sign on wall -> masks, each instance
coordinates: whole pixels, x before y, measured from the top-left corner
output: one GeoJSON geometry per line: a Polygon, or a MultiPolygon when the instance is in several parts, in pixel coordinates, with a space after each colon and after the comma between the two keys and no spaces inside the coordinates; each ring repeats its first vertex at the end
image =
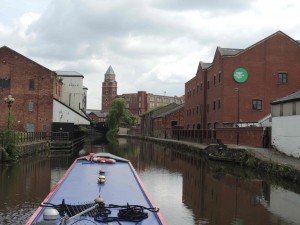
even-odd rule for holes
{"type": "Polygon", "coordinates": [[[233,79],[238,83],[243,83],[247,81],[248,77],[248,72],[243,68],[237,68],[236,70],[235,68],[233,75],[233,79]]]}

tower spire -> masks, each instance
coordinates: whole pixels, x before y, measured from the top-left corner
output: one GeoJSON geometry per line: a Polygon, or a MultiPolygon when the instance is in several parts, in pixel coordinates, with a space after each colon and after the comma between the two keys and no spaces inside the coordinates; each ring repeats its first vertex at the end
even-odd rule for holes
{"type": "Polygon", "coordinates": [[[116,77],[114,70],[113,70],[111,65],[110,65],[104,75],[104,82],[102,82],[102,112],[109,112],[109,109],[110,111],[112,101],[116,98],[117,94],[117,83],[115,79],[115,75],[116,77]]]}

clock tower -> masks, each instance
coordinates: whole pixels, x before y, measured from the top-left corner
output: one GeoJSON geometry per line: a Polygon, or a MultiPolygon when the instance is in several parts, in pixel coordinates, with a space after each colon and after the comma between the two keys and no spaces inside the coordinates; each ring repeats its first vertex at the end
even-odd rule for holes
{"type": "Polygon", "coordinates": [[[117,95],[117,83],[115,79],[115,74],[111,66],[110,65],[105,74],[104,82],[102,82],[102,112],[109,112],[110,108],[111,108],[111,104],[114,99],[117,95]]]}

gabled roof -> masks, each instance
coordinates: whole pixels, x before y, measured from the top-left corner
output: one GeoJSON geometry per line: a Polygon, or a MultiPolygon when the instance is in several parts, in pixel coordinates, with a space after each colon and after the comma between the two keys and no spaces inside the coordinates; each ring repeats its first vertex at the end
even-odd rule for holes
{"type": "Polygon", "coordinates": [[[115,75],[115,73],[111,66],[112,65],[110,65],[105,74],[106,75],[115,75]]]}
{"type": "MultiPolygon", "coordinates": [[[[294,42],[299,45],[300,44],[299,41],[297,41],[292,38],[281,31],[278,31],[274,33],[267,37],[252,45],[245,49],[239,49],[242,51],[240,51],[236,54],[231,56],[236,56],[243,53],[244,52],[248,51],[249,49],[253,48],[269,39],[270,39],[277,35],[281,35],[284,36],[289,39],[293,42],[294,42]]],[[[231,55],[226,55],[229,56],[231,55]]]]}
{"type": "Polygon", "coordinates": [[[144,114],[140,115],[143,117],[144,116],[149,116],[150,114],[151,118],[155,118],[160,117],[160,115],[178,107],[178,104],[174,103],[170,103],[170,104],[164,106],[158,107],[149,111],[144,113],[144,114]]]}
{"type": "Polygon", "coordinates": [[[75,71],[54,71],[56,72],[58,76],[65,77],[80,77],[84,78],[85,77],[81,74],[75,71]]]}
{"type": "MultiPolygon", "coordinates": [[[[272,38],[277,35],[281,35],[284,36],[292,41],[297,44],[300,45],[300,41],[299,40],[297,41],[293,39],[281,31],[278,31],[267,37],[252,45],[245,49],[227,48],[217,47],[216,52],[219,52],[222,58],[223,57],[234,57],[239,55],[247,51],[252,48],[253,48],[271,38],[272,38]]],[[[202,69],[206,69],[210,68],[213,64],[214,63],[204,63],[200,62],[202,69]]]]}
{"type": "Polygon", "coordinates": [[[88,114],[93,114],[100,118],[104,118],[110,113],[106,112],[97,111],[93,111],[88,114]]]}
{"type": "Polygon", "coordinates": [[[184,104],[180,104],[182,105],[172,106],[175,108],[171,108],[165,111],[160,113],[161,114],[157,114],[155,117],[153,116],[152,118],[158,118],[166,116],[171,114],[172,113],[176,112],[183,108],[184,106],[184,104]]]}
{"type": "Polygon", "coordinates": [[[229,48],[225,48],[217,47],[218,51],[220,52],[221,56],[232,56],[236,55],[244,50],[245,49],[239,49],[229,48]]]}
{"type": "Polygon", "coordinates": [[[298,91],[293,93],[289,95],[278,99],[273,101],[271,104],[274,105],[278,104],[283,103],[289,102],[300,101],[300,90],[298,91]]]}
{"type": "Polygon", "coordinates": [[[1,48],[0,46],[0,49],[7,49],[12,52],[20,56],[33,63],[36,64],[36,65],[41,67],[45,69],[51,71],[49,72],[55,73],[55,72],[38,63],[23,55],[10,48],[6,46],[2,46],[1,48]]]}
{"type": "Polygon", "coordinates": [[[200,66],[201,64],[202,69],[206,69],[210,67],[212,64],[213,63],[207,63],[200,61],[200,66]]]}

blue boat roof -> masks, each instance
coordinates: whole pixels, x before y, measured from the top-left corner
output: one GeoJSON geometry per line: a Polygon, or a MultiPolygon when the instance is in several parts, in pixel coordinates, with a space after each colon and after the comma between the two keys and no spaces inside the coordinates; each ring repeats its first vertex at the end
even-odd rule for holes
{"type": "MultiPolygon", "coordinates": [[[[122,158],[116,157],[117,162],[112,164],[106,163],[98,163],[91,160],[81,159],[76,160],[63,177],[49,194],[45,200],[48,203],[59,205],[64,200],[66,204],[84,204],[88,202],[93,202],[95,198],[103,198],[105,205],[111,204],[120,205],[140,205],[147,208],[155,207],[153,204],[142,183],[132,166],[130,162],[125,160],[121,161],[122,158]],[[98,183],[99,171],[101,170],[105,170],[105,183],[102,184],[98,183]]],[[[148,217],[139,223],[140,224],[145,225],[166,224],[161,216],[159,212],[148,212],[148,217]]],[[[46,207],[39,207],[36,213],[30,219],[27,224],[35,224],[39,221],[43,221],[43,212],[46,207]]],[[[118,212],[116,208],[109,216],[117,216],[118,212]]],[[[121,224],[132,224],[132,222],[121,221],[121,224]]],[[[91,221],[95,224],[94,218],[90,217],[91,221]]],[[[107,154],[105,157],[109,157],[107,154]]]]}

